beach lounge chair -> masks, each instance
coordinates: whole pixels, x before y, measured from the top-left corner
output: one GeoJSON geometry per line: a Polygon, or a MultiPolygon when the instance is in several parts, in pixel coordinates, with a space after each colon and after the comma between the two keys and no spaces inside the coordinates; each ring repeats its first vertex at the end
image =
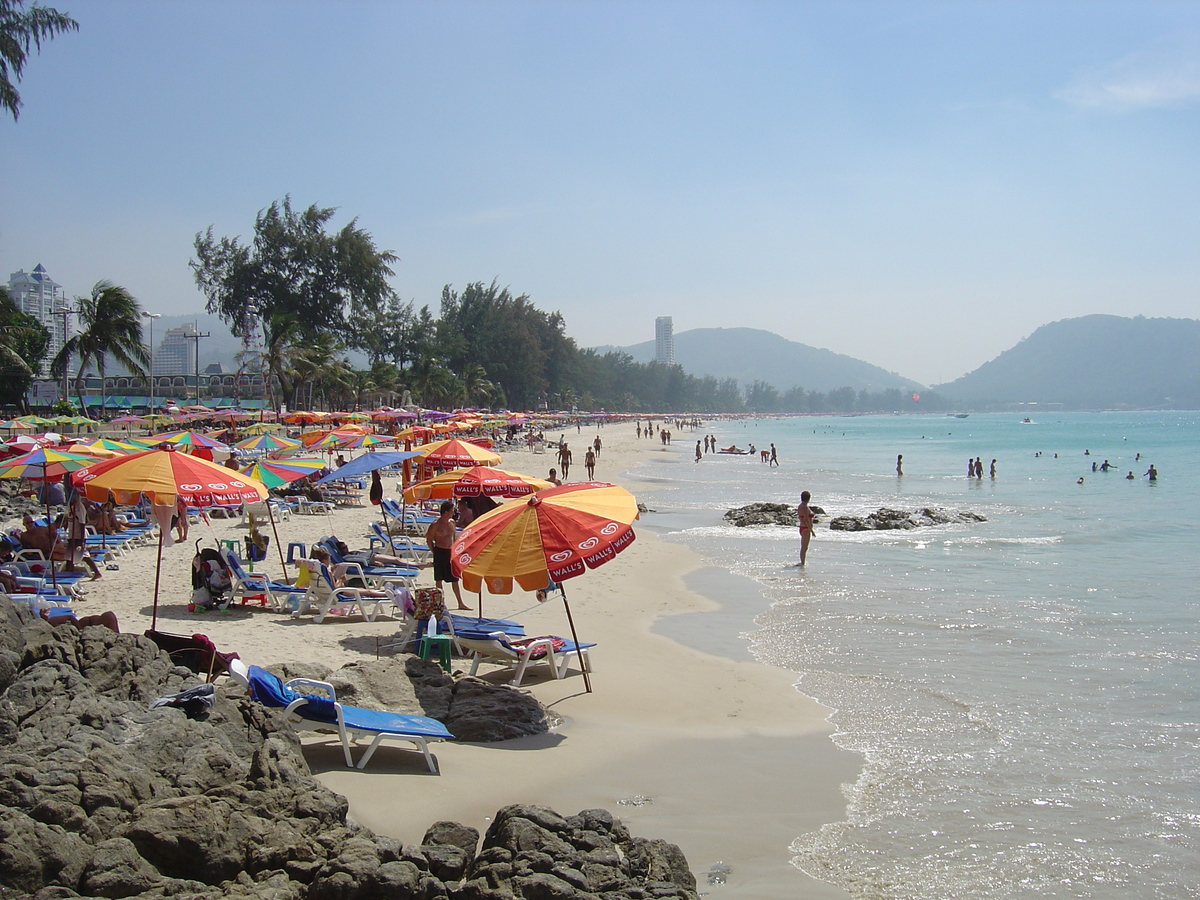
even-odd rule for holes
{"type": "Polygon", "coordinates": [[[232,600],[240,598],[244,606],[249,598],[262,597],[264,606],[268,601],[277,609],[288,612],[292,609],[292,599],[299,600],[307,591],[307,587],[272,581],[265,573],[249,573],[243,568],[237,553],[227,547],[221,547],[220,553],[229,570],[231,582],[232,600]]]}
{"type": "Polygon", "coordinates": [[[343,748],[347,767],[364,768],[384,738],[412,743],[422,752],[431,773],[440,774],[435,760],[429,749],[429,741],[452,740],[453,736],[442,723],[429,717],[380,711],[345,705],[338,702],[332,684],[306,679],[292,679],[286,682],[257,666],[246,666],[239,659],[231,664],[231,677],[249,688],[252,698],[265,706],[282,709],[290,724],[299,729],[338,734],[343,748]],[[350,748],[350,738],[371,738],[371,743],[355,767],[350,748]],[[301,693],[296,688],[303,688],[314,693],[301,693]]]}
{"type": "Polygon", "coordinates": [[[379,546],[388,552],[396,554],[401,558],[409,560],[415,565],[421,565],[428,562],[431,552],[426,544],[418,541],[408,534],[390,535],[385,531],[379,522],[371,522],[371,534],[369,538],[369,548],[379,546]]]}
{"type": "Polygon", "coordinates": [[[202,634],[180,635],[153,630],[148,630],[143,634],[169,655],[174,663],[183,666],[200,675],[204,675],[207,683],[214,681],[217,676],[228,673],[230,664],[239,658],[237,653],[232,652],[222,653],[208,637],[202,634]]]}
{"type": "Polygon", "coordinates": [[[315,610],[314,623],[320,623],[331,613],[346,615],[362,615],[367,622],[373,622],[385,606],[393,606],[392,596],[384,597],[365,596],[362,588],[335,587],[329,570],[323,563],[312,559],[305,561],[309,569],[309,585],[292,616],[299,617],[315,610]]]}
{"type": "Polygon", "coordinates": [[[581,658],[585,672],[592,672],[588,648],[595,647],[594,643],[576,644],[572,641],[554,636],[537,637],[521,640],[497,632],[485,637],[472,637],[457,635],[459,645],[473,654],[472,666],[469,674],[473,676],[477,674],[480,662],[486,659],[502,663],[515,670],[511,682],[512,686],[519,687],[530,663],[545,662],[556,680],[566,677],[571,658],[581,658]]]}
{"type": "Polygon", "coordinates": [[[371,583],[383,586],[389,583],[396,583],[410,589],[415,586],[415,580],[419,571],[414,567],[371,566],[369,562],[371,550],[352,551],[343,553],[335,536],[327,536],[320,539],[316,544],[328,552],[333,563],[350,567],[357,566],[358,570],[348,569],[347,574],[356,574],[363,578],[364,583],[371,583]]]}

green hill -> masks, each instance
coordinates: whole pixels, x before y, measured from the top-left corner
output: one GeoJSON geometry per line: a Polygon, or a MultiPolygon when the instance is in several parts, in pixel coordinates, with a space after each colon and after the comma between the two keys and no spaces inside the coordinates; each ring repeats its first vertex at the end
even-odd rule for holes
{"type": "Polygon", "coordinates": [[[952,382],[933,388],[942,395],[973,405],[1028,403],[1059,404],[1067,408],[1158,407],[1184,409],[1200,408],[1200,320],[1131,318],[1106,315],[1092,315],[1046,324],[1012,348],[972,372],[952,382]]]}
{"type": "MultiPolygon", "coordinates": [[[[757,380],[769,383],[782,392],[801,385],[807,391],[827,392],[848,386],[856,390],[880,391],[890,389],[921,390],[925,387],[916,381],[854,358],[788,340],[771,332],[748,328],[703,328],[681,332],[675,335],[675,361],[688,373],[695,376],[711,375],[719,379],[735,378],[744,388],[757,380]]],[[[600,352],[615,350],[627,353],[637,362],[649,362],[655,358],[655,341],[649,341],[631,346],[595,348],[600,352]]]]}

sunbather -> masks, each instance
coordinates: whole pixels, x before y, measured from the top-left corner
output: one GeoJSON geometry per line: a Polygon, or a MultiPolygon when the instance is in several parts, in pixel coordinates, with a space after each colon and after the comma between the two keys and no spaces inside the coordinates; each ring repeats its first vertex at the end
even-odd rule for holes
{"type": "Polygon", "coordinates": [[[392,596],[388,591],[370,588],[365,585],[348,583],[348,572],[354,564],[332,564],[330,555],[324,548],[316,547],[310,551],[310,558],[324,565],[329,569],[334,588],[352,587],[359,591],[361,596],[375,598],[388,598],[392,596]]]}

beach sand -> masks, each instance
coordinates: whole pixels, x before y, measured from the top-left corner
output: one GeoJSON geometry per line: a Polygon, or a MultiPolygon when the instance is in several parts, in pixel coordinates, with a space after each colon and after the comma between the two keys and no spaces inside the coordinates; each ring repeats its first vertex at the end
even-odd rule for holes
{"type": "MultiPolygon", "coordinates": [[[[429,774],[420,755],[384,745],[364,772],[345,769],[338,744],[306,737],[306,756],[322,782],[349,799],[352,818],[378,832],[415,843],[435,820],[454,820],[485,830],[494,812],[510,803],[539,803],[567,815],[601,806],[624,820],[635,834],[676,842],[687,856],[703,892],[727,898],[844,898],[843,891],[812,879],[790,865],[788,847],[798,836],[844,817],[842,785],[856,780],[860,759],[833,746],[827,710],[794,689],[795,674],[752,661],[731,628],[715,639],[711,625],[721,605],[692,588],[709,584],[717,601],[728,584],[687,548],[662,542],[636,522],[637,540],[611,562],[565,584],[581,641],[594,642],[592,693],[586,693],[576,664],[570,677],[555,682],[542,665],[530,668],[523,685],[564,721],[552,733],[498,744],[437,744],[435,749],[442,775],[429,774]],[[709,886],[706,874],[719,863],[729,868],[725,883],[709,886]]],[[[207,633],[222,650],[235,650],[248,663],[321,663],[333,667],[375,656],[378,642],[396,632],[395,620],[329,617],[320,625],[253,606],[199,614],[187,612],[194,541],[244,537],[247,529],[238,520],[218,520],[193,526],[188,542],[163,549],[158,629],[182,634],[207,633]]],[[[79,614],[114,610],[124,632],[150,628],[156,552],[145,546],[116,561],[121,568],[90,584],[79,614]]],[[[319,516],[296,516],[278,524],[280,542],[311,542],[333,532],[352,547],[362,547],[379,510],[368,505],[319,516]]],[[[600,429],[604,446],[595,477],[622,484],[636,494],[639,484],[621,476],[645,453],[689,452],[686,441],[672,449],[634,437],[632,425],[600,429]]],[[[570,635],[561,599],[538,605],[530,593],[483,597],[484,614],[517,618],[530,634],[570,635]]],[[[554,457],[521,451],[505,453],[502,467],[545,477],[554,457]]],[[[273,539],[265,569],[278,577],[282,566],[273,539]]],[[[480,675],[502,683],[503,670],[484,664],[480,675]]],[[[579,448],[597,431],[567,436],[579,448]]],[[[389,495],[396,495],[396,479],[383,479],[389,495]]],[[[432,583],[431,570],[424,570],[419,583],[432,583]]]]}

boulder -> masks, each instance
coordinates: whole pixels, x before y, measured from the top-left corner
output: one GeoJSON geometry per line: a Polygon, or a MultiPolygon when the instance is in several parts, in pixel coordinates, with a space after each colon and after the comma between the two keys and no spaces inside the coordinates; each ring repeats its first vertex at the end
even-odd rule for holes
{"type": "MultiPolygon", "coordinates": [[[[95,628],[54,627],[21,614],[6,598],[0,598],[0,797],[0,896],[136,898],[146,900],[185,896],[194,900],[350,900],[395,897],[461,900],[480,898],[549,897],[573,898],[697,897],[694,881],[676,846],[634,837],[605,810],[590,810],[568,818],[542,807],[515,805],[500,811],[480,846],[478,831],[452,822],[435,822],[419,845],[406,847],[347,821],[348,803],[312,777],[295,734],[277,711],[261,707],[229,683],[218,688],[212,708],[192,719],[179,708],[148,709],[149,700],[195,685],[195,675],[176,666],[144,637],[95,628]]],[[[398,658],[319,674],[338,685],[339,693],[369,705],[415,712],[445,709],[452,731],[501,740],[513,719],[524,729],[545,728],[545,711],[527,693],[469,678],[450,678],[433,663],[398,658]],[[505,720],[487,729],[487,718],[505,720]]],[[[318,668],[295,666],[311,676],[318,668]]]]}
{"type": "Polygon", "coordinates": [[[829,525],[830,530],[851,531],[880,530],[907,530],[916,528],[950,524],[968,524],[988,521],[985,517],[974,512],[953,510],[942,508],[924,508],[910,512],[888,508],[881,508],[866,517],[845,516],[833,518],[829,525]]]}
{"type": "MultiPolygon", "coordinates": [[[[780,525],[794,528],[798,526],[797,507],[793,504],[766,502],[756,502],[726,511],[723,518],[738,527],[744,527],[752,525],[780,525]]],[[[825,511],[818,506],[810,505],[814,518],[825,515],[825,511]]]]}

